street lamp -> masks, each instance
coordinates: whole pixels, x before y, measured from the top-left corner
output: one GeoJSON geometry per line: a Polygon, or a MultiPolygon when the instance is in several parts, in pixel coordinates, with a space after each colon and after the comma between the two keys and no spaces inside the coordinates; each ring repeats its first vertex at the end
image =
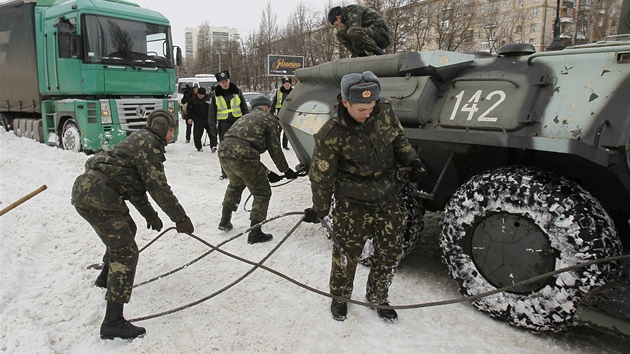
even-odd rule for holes
{"type": "Polygon", "coordinates": [[[554,29],[553,33],[554,37],[552,41],[548,47],[547,48],[548,51],[552,51],[561,50],[565,48],[566,47],[562,44],[562,40],[560,38],[560,19],[559,14],[560,4],[560,0],[557,0],[556,15],[554,23],[554,29]]]}
{"type": "Polygon", "coordinates": [[[219,62],[219,66],[218,64],[219,70],[220,73],[221,71],[221,53],[214,48],[213,49],[216,54],[218,54],[219,62]]]}

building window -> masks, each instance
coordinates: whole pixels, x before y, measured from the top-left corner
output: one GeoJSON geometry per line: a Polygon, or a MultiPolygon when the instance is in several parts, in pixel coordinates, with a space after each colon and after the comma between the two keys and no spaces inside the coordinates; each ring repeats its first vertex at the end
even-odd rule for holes
{"type": "Polygon", "coordinates": [[[532,24],[531,25],[531,29],[530,31],[532,32],[536,32],[537,30],[537,25],[538,24],[534,23],[532,24]]]}

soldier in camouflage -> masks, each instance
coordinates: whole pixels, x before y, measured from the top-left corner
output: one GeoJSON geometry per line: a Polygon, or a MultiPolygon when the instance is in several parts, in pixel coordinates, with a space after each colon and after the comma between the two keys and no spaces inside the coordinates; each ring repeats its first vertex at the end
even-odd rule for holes
{"type": "Polygon", "coordinates": [[[130,202],[146,220],[148,228],[160,231],[164,225],[148,199],[147,192],[175,224],[178,232],[192,233],[194,228],[189,218],[168,185],[164,171],[165,146],[173,140],[177,121],[172,113],[164,110],[156,110],[147,118],[147,128],[134,133],[108,151],[101,152],[88,159],[85,164],[86,172],[77,177],[73,186],[71,201],[77,211],[94,229],[107,248],[103,257],[104,266],[94,285],[106,288],[107,309],[100,331],[101,338],[106,339],[121,338],[128,339],[137,337],[146,333],[146,329],[132,325],[123,316],[123,305],[129,302],[131,296],[139,253],[135,238],[137,227],[130,215],[126,200],[130,202]]]}
{"type": "MultiPolygon", "coordinates": [[[[401,210],[400,192],[401,182],[395,177],[398,167],[410,167],[410,180],[418,181],[423,175],[423,164],[406,138],[402,128],[388,100],[380,98],[380,81],[370,70],[360,74],[356,73],[345,75],[341,81],[341,98],[328,121],[323,125],[315,136],[315,145],[311,167],[309,173],[313,197],[313,206],[305,210],[304,222],[317,222],[329,213],[333,194],[335,199],[333,214],[333,239],[332,266],[329,285],[331,294],[336,297],[331,303],[331,311],[334,319],[343,321],[347,314],[347,304],[342,300],[351,298],[357,261],[368,238],[373,238],[374,254],[366,288],[366,296],[369,303],[388,306],[388,289],[393,279],[394,271],[402,257],[403,227],[404,217],[401,210]]],[[[379,317],[387,321],[397,321],[397,315],[394,309],[377,309],[379,317]]]]}
{"type": "Polygon", "coordinates": [[[328,19],[330,23],[338,29],[336,35],[338,39],[350,52],[352,57],[359,57],[368,56],[367,52],[379,55],[385,54],[385,48],[389,47],[390,41],[389,28],[381,15],[372,9],[359,5],[349,5],[344,7],[338,6],[331,9],[328,14],[328,19]]]}
{"type": "MultiPolygon", "coordinates": [[[[236,211],[241,199],[243,191],[247,187],[254,198],[250,216],[251,226],[255,226],[267,218],[268,207],[272,192],[269,182],[275,183],[283,178],[265,167],[260,160],[260,155],[268,150],[270,155],[278,170],[283,171],[286,178],[291,179],[297,178],[297,174],[289,167],[280,145],[280,128],[277,118],[269,113],[271,102],[269,98],[261,96],[250,101],[252,112],[245,115],[238,119],[226,132],[222,142],[219,146],[218,155],[221,165],[228,177],[229,181],[222,205],[222,216],[219,225],[219,230],[230,230],[234,227],[231,222],[232,212],[236,211]]],[[[269,241],[274,237],[270,234],[263,233],[260,226],[256,226],[249,232],[248,239],[249,244],[269,241]]]]}

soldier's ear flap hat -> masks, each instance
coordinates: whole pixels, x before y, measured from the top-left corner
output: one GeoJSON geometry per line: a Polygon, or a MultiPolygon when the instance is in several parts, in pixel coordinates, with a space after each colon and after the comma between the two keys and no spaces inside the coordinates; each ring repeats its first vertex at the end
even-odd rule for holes
{"type": "Polygon", "coordinates": [[[256,107],[264,105],[271,107],[271,101],[268,97],[264,96],[260,96],[251,100],[250,105],[252,110],[256,107]]]}
{"type": "Polygon", "coordinates": [[[226,70],[227,71],[222,71],[216,74],[215,75],[216,78],[218,82],[220,82],[224,80],[226,80],[230,78],[229,72],[226,70]]]}
{"type": "Polygon", "coordinates": [[[152,112],[147,119],[146,126],[151,131],[166,142],[166,134],[169,128],[173,127],[177,127],[177,121],[172,113],[166,110],[159,109],[152,112]]]}
{"type": "Polygon", "coordinates": [[[361,74],[355,73],[347,74],[342,77],[341,84],[341,94],[342,98],[351,103],[370,103],[378,100],[380,96],[381,84],[377,76],[370,71],[366,71],[361,74]]]}
{"type": "Polygon", "coordinates": [[[336,20],[336,17],[341,15],[342,13],[342,8],[341,6],[338,6],[331,8],[328,14],[328,19],[331,25],[333,25],[336,20]]]}

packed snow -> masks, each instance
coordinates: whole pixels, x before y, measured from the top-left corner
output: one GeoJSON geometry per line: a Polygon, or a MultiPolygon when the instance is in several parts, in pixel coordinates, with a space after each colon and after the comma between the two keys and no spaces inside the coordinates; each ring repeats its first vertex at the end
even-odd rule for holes
{"type": "MultiPolygon", "coordinates": [[[[0,131],[0,210],[44,184],[46,190],[0,217],[0,352],[11,353],[192,353],[198,352],[367,353],[626,353],[630,351],[630,343],[586,328],[578,328],[562,333],[535,333],[510,327],[476,310],[467,301],[445,306],[398,311],[400,319],[395,323],[382,322],[371,308],[350,304],[348,318],[344,323],[333,320],[329,311],[330,299],[309,291],[263,269],[258,269],[232,287],[205,301],[177,312],[134,323],[148,329],[145,337],[132,340],[102,341],[98,335],[105,309],[104,290],[92,285],[99,271],[87,267],[101,261],[104,246],[86,221],[79,216],[70,203],[71,188],[76,176],[82,173],[87,155],[65,151],[0,131]]],[[[201,154],[185,141],[181,124],[179,141],[167,147],[165,167],[169,183],[195,225],[195,235],[215,246],[242,232],[249,226],[248,212],[251,202],[246,191],[239,209],[233,216],[234,230],[226,233],[217,229],[223,195],[228,182],[221,180],[218,159],[207,146],[201,154]]],[[[217,252],[213,252],[177,272],[134,289],[130,303],[125,306],[125,317],[132,320],[185,306],[220,291],[248,272],[253,267],[217,252]]],[[[448,277],[438,244],[440,213],[427,213],[421,242],[401,263],[390,289],[390,301],[393,305],[414,304],[461,298],[456,284],[448,277]]],[[[320,225],[302,223],[264,264],[313,288],[327,292],[331,257],[331,242],[320,225]]],[[[149,280],[186,264],[208,252],[209,247],[187,235],[170,230],[141,253],[136,278],[136,284],[149,280]]],[[[225,250],[255,262],[262,260],[300,220],[300,215],[287,215],[264,225],[262,229],[275,235],[271,243],[248,245],[244,235],[220,247],[225,250]]],[[[310,186],[307,178],[299,178],[293,182],[273,188],[269,218],[310,207],[310,186]]],[[[130,206],[138,228],[136,239],[141,249],[160,234],[147,228],[143,218],[130,206]]],[[[352,299],[363,301],[368,268],[359,265],[352,299]]],[[[292,167],[298,164],[293,150],[284,152],[292,167]]],[[[166,228],[173,225],[165,214],[159,211],[166,228]]],[[[262,161],[275,170],[270,158],[265,154],[262,161]]]]}

